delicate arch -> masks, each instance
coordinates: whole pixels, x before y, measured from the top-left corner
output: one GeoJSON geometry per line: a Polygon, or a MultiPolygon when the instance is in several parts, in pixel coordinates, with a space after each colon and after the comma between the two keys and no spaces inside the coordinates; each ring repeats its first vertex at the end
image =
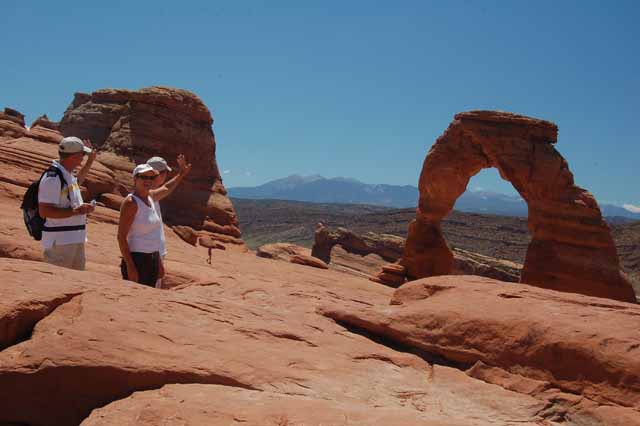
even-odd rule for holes
{"type": "Polygon", "coordinates": [[[441,232],[441,221],[453,208],[455,201],[465,190],[470,178],[484,168],[496,167],[503,179],[512,183],[528,205],[528,228],[532,235],[521,276],[521,282],[551,289],[635,302],[633,289],[620,268],[617,253],[608,225],[604,222],[597,202],[589,192],[575,185],[567,163],[554,147],[557,140],[557,126],[550,122],[504,112],[490,111],[472,111],[459,114],[431,148],[425,159],[419,181],[420,197],[416,217],[410,224],[404,252],[400,262],[406,269],[408,279],[451,274],[453,267],[453,255],[441,232]]]}

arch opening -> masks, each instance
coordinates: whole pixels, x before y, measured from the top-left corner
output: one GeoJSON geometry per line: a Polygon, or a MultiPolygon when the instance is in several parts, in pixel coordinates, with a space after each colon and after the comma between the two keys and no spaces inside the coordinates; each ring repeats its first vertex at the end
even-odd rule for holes
{"type": "Polygon", "coordinates": [[[528,229],[532,239],[528,246],[520,281],[532,285],[564,291],[635,302],[635,295],[629,282],[620,268],[616,250],[608,225],[604,222],[597,202],[589,192],[575,185],[566,161],[555,148],[557,137],[557,126],[550,122],[498,111],[472,111],[455,115],[454,120],[431,148],[424,161],[419,181],[419,199],[416,217],[409,225],[407,242],[400,262],[409,280],[453,273],[453,255],[441,230],[441,220],[451,212],[457,199],[463,194],[471,178],[484,169],[495,167],[503,179],[509,181],[528,205],[528,229]]]}

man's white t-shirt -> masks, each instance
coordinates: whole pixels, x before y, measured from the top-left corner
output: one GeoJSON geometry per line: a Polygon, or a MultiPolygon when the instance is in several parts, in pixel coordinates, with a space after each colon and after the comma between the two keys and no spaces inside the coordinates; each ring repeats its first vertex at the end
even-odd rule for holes
{"type": "MultiPolygon", "coordinates": [[[[39,203],[49,203],[61,208],[76,208],[83,204],[83,200],[76,177],[71,174],[57,161],[53,161],[53,166],[61,170],[63,176],[68,185],[62,188],[62,183],[58,176],[51,172],[45,174],[40,181],[38,196],[39,203]]],[[[86,242],[86,229],[79,230],[56,232],[49,232],[43,231],[41,243],[44,249],[48,249],[56,245],[61,245],[81,243],[86,242]]],[[[86,215],[76,215],[70,217],[61,219],[47,218],[45,222],[45,227],[71,226],[86,225],[86,215]]]]}

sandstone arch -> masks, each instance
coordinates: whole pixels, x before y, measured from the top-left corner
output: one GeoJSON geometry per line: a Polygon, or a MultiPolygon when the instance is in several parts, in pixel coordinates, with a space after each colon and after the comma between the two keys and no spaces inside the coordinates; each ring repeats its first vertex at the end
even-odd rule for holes
{"type": "Polygon", "coordinates": [[[504,112],[488,111],[473,111],[457,114],[445,132],[438,139],[425,158],[419,182],[420,197],[416,217],[409,226],[407,243],[400,263],[406,268],[409,279],[451,274],[453,265],[453,255],[442,234],[440,222],[453,208],[455,201],[465,190],[470,178],[484,168],[496,167],[502,178],[511,183],[529,205],[528,224],[532,239],[527,251],[521,282],[557,290],[634,302],[635,295],[625,275],[620,268],[617,253],[608,225],[604,222],[597,202],[589,192],[575,185],[567,163],[554,146],[557,140],[557,126],[550,122],[504,112]]]}

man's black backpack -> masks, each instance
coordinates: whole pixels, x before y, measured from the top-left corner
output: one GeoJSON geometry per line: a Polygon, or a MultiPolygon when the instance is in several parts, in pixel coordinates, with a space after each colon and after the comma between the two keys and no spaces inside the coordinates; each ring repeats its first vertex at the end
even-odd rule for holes
{"type": "Polygon", "coordinates": [[[38,180],[33,182],[25,192],[21,206],[23,212],[24,222],[28,232],[36,241],[40,241],[42,237],[42,233],[46,219],[41,217],[38,210],[38,199],[39,185],[42,178],[47,174],[51,176],[55,175],[61,180],[61,189],[68,185],[64,178],[60,169],[54,166],[50,166],[41,176],[38,180]]]}

